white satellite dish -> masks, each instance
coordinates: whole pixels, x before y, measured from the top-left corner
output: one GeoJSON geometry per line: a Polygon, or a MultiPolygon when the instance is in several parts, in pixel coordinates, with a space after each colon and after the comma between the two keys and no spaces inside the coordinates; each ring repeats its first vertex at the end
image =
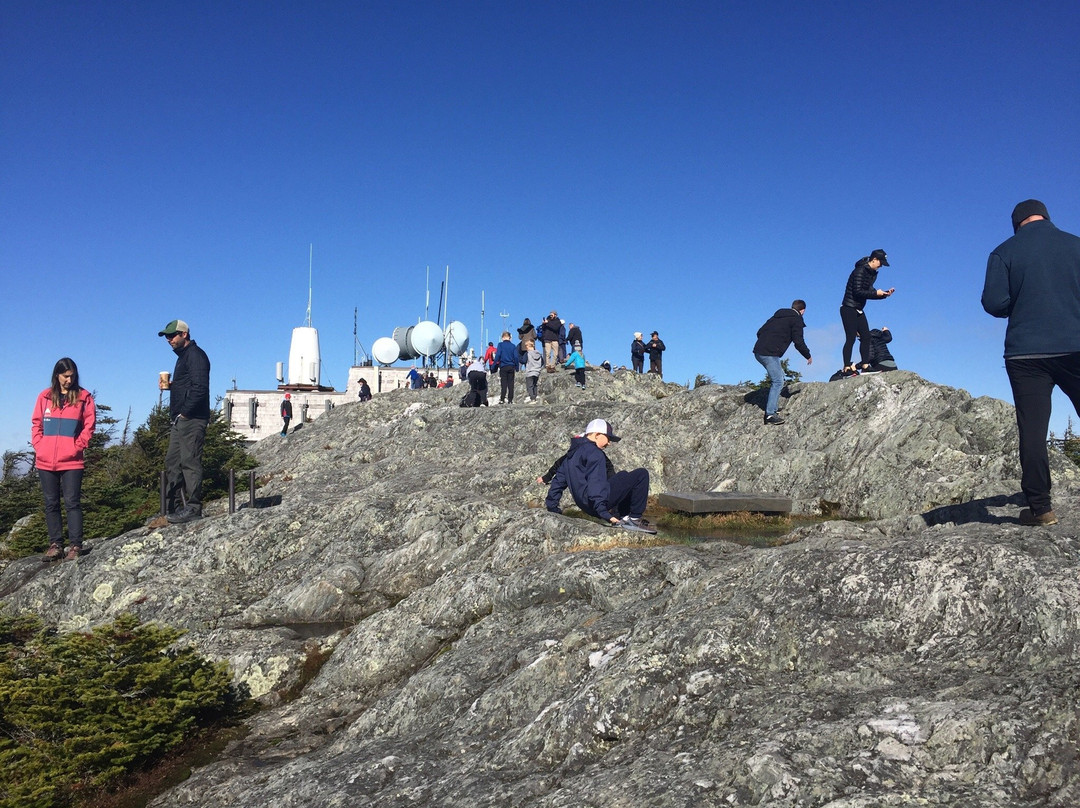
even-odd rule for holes
{"type": "Polygon", "coordinates": [[[372,356],[380,365],[388,365],[392,364],[398,360],[400,356],[399,344],[393,339],[389,337],[383,337],[376,340],[372,347],[372,356]]]}
{"type": "Polygon", "coordinates": [[[399,349],[399,357],[403,359],[413,359],[420,356],[431,357],[439,353],[442,349],[443,335],[442,329],[435,323],[430,321],[422,321],[415,326],[394,328],[393,339],[399,349]]]}
{"type": "Polygon", "coordinates": [[[435,356],[442,350],[443,332],[437,323],[430,321],[423,321],[413,328],[410,335],[410,345],[417,354],[427,357],[435,356]]]}
{"type": "Polygon", "coordinates": [[[453,321],[446,326],[444,337],[444,344],[448,352],[452,355],[459,356],[467,351],[469,344],[469,333],[467,327],[459,321],[453,321]]]}

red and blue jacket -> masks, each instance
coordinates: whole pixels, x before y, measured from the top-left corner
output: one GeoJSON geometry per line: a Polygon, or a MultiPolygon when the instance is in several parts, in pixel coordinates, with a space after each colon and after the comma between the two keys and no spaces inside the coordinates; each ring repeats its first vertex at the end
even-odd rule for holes
{"type": "Polygon", "coordinates": [[[36,455],[35,466],[39,469],[49,471],[61,471],[84,468],[83,453],[93,434],[96,421],[96,408],[92,397],[87,390],[81,389],[76,403],[72,406],[64,398],[60,407],[53,406],[52,391],[49,387],[38,396],[32,418],[32,444],[36,455]]]}

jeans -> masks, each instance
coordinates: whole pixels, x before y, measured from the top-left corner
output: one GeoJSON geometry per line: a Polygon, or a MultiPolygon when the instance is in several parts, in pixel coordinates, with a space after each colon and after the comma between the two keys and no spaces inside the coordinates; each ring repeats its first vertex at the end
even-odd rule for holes
{"type": "Polygon", "coordinates": [[[534,375],[526,375],[526,387],[527,397],[535,401],[538,396],[538,388],[539,374],[534,375]]]}
{"type": "Polygon", "coordinates": [[[83,546],[83,516],[81,506],[81,485],[84,468],[59,471],[38,470],[44,501],[44,511],[50,544],[63,545],[62,521],[60,511],[60,500],[62,495],[67,515],[69,543],[73,546],[83,546]]]}
{"type": "Polygon", "coordinates": [[[784,376],[781,364],[781,357],[756,354],[753,355],[757,361],[764,366],[768,374],[771,384],[768,396],[765,412],[766,417],[773,415],[777,412],[780,394],[784,383],[784,376]]]}
{"type": "Polygon", "coordinates": [[[1013,393],[1019,438],[1019,457],[1022,469],[1021,488],[1034,515],[1040,515],[1051,510],[1051,483],[1046,440],[1051,412],[1051,395],[1055,385],[1059,386],[1071,401],[1076,412],[1080,416],[1080,352],[1060,356],[1034,359],[1018,359],[1006,358],[1005,363],[1013,393]]]}
{"type": "Polygon", "coordinates": [[[172,512],[181,505],[181,494],[187,504],[202,505],[201,488],[203,476],[202,459],[203,444],[208,423],[208,419],[178,419],[171,427],[168,449],[165,458],[167,509],[172,512]]]}

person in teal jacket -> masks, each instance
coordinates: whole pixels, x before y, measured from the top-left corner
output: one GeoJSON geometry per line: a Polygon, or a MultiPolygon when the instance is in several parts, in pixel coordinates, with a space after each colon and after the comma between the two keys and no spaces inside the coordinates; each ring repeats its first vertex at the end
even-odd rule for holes
{"type": "Polygon", "coordinates": [[[574,367],[575,371],[575,383],[577,387],[585,389],[585,360],[579,349],[574,349],[568,358],[564,366],[566,368],[574,367]]]}
{"type": "Polygon", "coordinates": [[[57,361],[53,369],[51,383],[37,398],[32,417],[32,444],[35,454],[35,463],[42,489],[49,546],[43,558],[45,562],[76,559],[83,551],[83,516],[81,506],[81,486],[84,469],[84,453],[94,432],[96,420],[96,408],[91,394],[80,386],[76,363],[67,356],[57,361]],[[67,516],[69,548],[64,555],[60,502],[62,495],[67,516]]]}

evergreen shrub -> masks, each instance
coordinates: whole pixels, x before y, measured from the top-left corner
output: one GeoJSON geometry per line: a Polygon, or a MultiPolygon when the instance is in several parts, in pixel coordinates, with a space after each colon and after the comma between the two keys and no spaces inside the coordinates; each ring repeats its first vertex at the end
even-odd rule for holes
{"type": "Polygon", "coordinates": [[[142,624],[131,614],[88,632],[58,633],[27,614],[0,613],[0,808],[56,808],[74,805],[120,783],[126,775],[148,766],[199,729],[237,714],[245,701],[232,685],[227,662],[213,663],[197,655],[193,649],[174,646],[184,631],[156,624],[142,624]]]}

